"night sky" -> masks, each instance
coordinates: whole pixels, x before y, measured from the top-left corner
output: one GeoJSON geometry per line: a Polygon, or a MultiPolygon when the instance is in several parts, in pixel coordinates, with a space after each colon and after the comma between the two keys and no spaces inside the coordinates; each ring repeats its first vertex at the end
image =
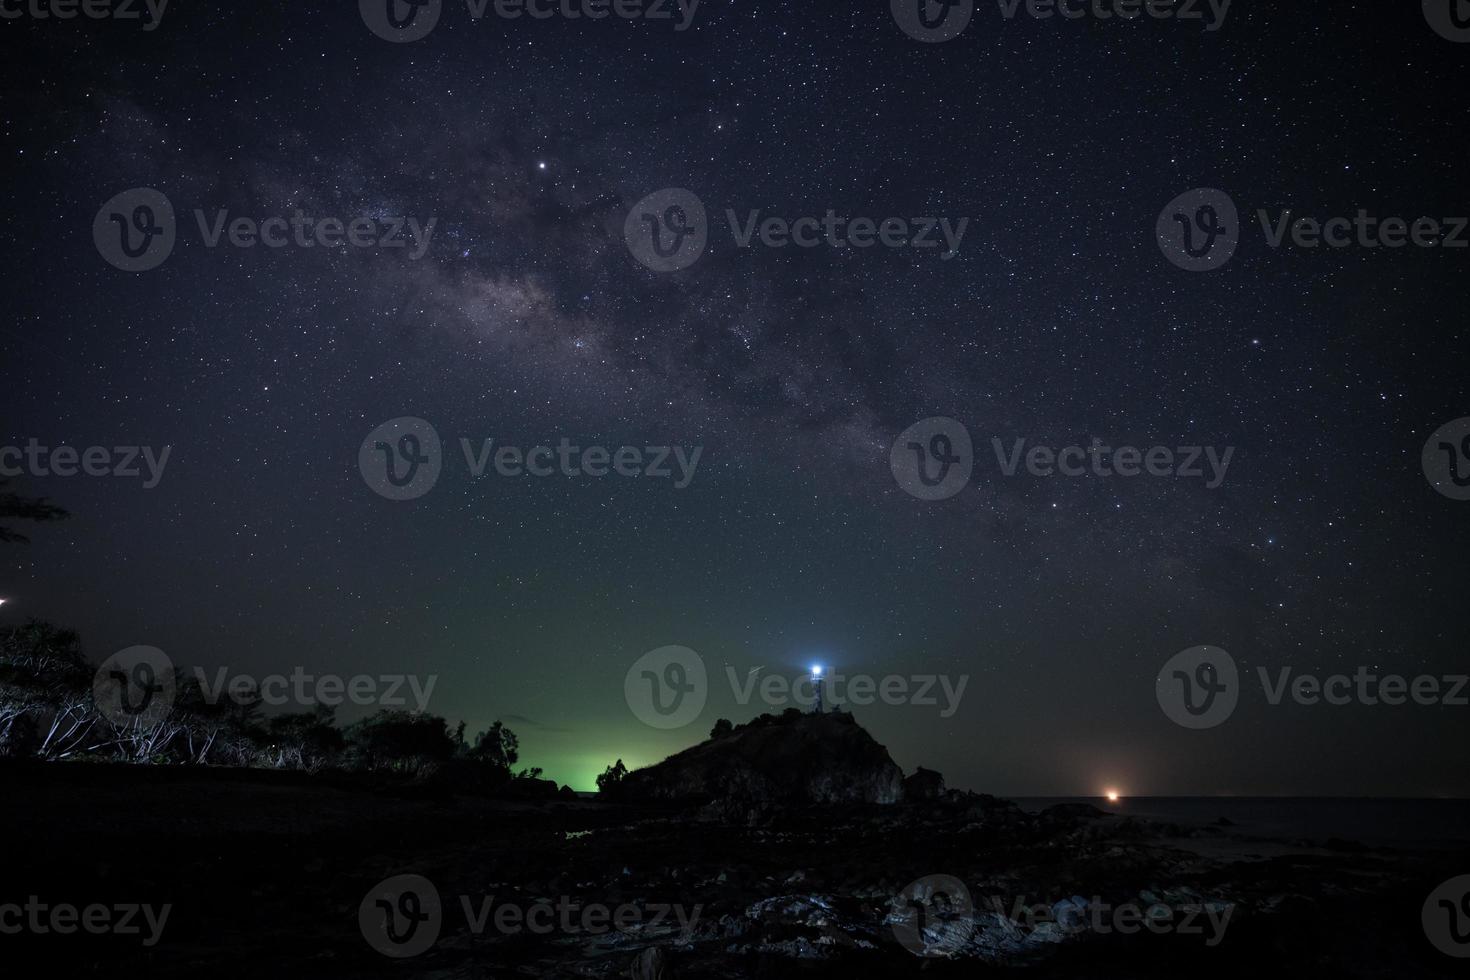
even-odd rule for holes
{"type": "Polygon", "coordinates": [[[0,626],[40,617],[79,629],[94,661],[136,643],[213,671],[438,674],[431,711],[476,729],[499,717],[521,735],[522,761],[582,790],[616,757],[643,766],[769,707],[733,703],[723,671],[797,674],[816,661],[846,673],[970,675],[958,712],[878,704],[855,713],[906,770],[926,764],[962,788],[1016,795],[1197,794],[1470,795],[1467,706],[1304,706],[1247,696],[1227,725],[1188,732],[1159,710],[1154,677],[1174,653],[1205,643],[1229,650],[1243,671],[1465,673],[1470,504],[1434,492],[1419,464],[1426,438],[1470,411],[1467,249],[1269,248],[1256,209],[1311,215],[1465,216],[1469,46],[1436,35],[1416,2],[1236,3],[1218,32],[1198,22],[1004,19],[988,1],[953,41],[921,44],[900,31],[885,1],[826,4],[704,0],[686,31],[674,21],[473,18],[454,0],[427,38],[397,45],[373,36],[354,3],[173,0],[160,23],[2,19],[0,445],[172,446],[163,480],[21,475],[11,489],[51,498],[74,515],[0,551],[0,626]],[[736,248],[724,213],[970,218],[955,256],[912,248],[736,248]],[[704,447],[694,479],[470,477],[457,442],[557,445],[704,447]],[[206,248],[192,214],[437,217],[427,254],[369,247],[206,248]],[[1001,475],[991,439],[1009,444],[1235,447],[1226,480],[1001,475]],[[643,653],[674,643],[700,652],[716,684],[698,722],[670,732],[643,725],[623,698],[624,674],[643,653]],[[1223,270],[1196,274],[1170,264],[1154,235],[1162,208],[1193,187],[1224,189],[1240,209],[1240,248],[1223,270]],[[133,187],[156,187],[178,210],[178,243],[158,269],[125,273],[99,256],[91,227],[105,201],[133,187]],[[661,188],[689,188],[708,208],[709,247],[690,268],[662,274],[637,262],[622,237],[630,207],[661,188]],[[961,421],[975,443],[975,475],[957,496],[930,503],[903,491],[889,469],[894,437],[931,416],[961,421]],[[429,420],[444,442],[443,473],[429,494],[399,503],[372,492],[357,467],[365,436],[405,415],[429,420]]]}

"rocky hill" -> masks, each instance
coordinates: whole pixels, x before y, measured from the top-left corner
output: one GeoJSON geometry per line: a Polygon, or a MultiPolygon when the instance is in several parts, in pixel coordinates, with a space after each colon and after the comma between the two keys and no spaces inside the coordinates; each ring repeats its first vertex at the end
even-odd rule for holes
{"type": "Polygon", "coordinates": [[[764,715],[651,766],[626,775],[616,795],[630,801],[677,800],[736,801],[755,804],[848,803],[895,803],[903,800],[903,773],[883,747],[847,713],[810,714],[793,710],[779,716],[764,715]]]}

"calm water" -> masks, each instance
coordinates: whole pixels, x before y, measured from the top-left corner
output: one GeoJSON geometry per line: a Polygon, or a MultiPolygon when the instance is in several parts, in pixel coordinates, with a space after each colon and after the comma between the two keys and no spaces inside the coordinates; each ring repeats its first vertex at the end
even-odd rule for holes
{"type": "Polygon", "coordinates": [[[1086,802],[1108,812],[1170,822],[1190,826],[1204,826],[1223,816],[1235,824],[1230,833],[1274,838],[1320,840],[1338,838],[1382,845],[1470,846],[1470,800],[1277,798],[1212,797],[1208,798],[1132,798],[1113,803],[1101,798],[1015,799],[1024,809],[1034,812],[1057,803],[1086,802]]]}

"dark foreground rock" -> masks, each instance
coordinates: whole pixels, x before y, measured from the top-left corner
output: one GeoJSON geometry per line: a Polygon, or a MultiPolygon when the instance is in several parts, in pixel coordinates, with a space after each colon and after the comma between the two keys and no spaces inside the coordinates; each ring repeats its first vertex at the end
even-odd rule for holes
{"type": "Polygon", "coordinates": [[[9,842],[0,902],[168,904],[172,910],[159,942],[146,946],[138,935],[0,935],[6,965],[45,962],[54,976],[372,978],[523,978],[783,980],[913,977],[1231,978],[1262,972],[1350,978],[1445,978],[1464,975],[1426,940],[1419,911],[1432,887],[1470,863],[1470,853],[1338,848],[1234,835],[1218,827],[1183,828],[1066,807],[1037,816],[998,798],[954,792],[920,803],[772,805],[757,826],[696,819],[707,807],[402,795],[267,774],[176,770],[165,781],[119,768],[54,767],[8,784],[14,805],[0,810],[0,832],[9,842]],[[422,914],[422,948],[374,946],[366,931],[387,909],[422,914]],[[376,889],[406,875],[419,882],[414,900],[375,904],[376,889]]]}

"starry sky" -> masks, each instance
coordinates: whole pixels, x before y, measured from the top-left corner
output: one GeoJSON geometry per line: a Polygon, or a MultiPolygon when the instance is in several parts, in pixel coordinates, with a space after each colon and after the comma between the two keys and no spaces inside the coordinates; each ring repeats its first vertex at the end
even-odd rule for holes
{"type": "Polygon", "coordinates": [[[712,672],[795,674],[817,660],[848,673],[970,675],[958,712],[877,704],[856,714],[907,770],[926,764],[958,787],[1014,795],[1189,794],[1470,795],[1464,707],[1271,706],[1255,697],[1217,730],[1184,731],[1160,712],[1153,679],[1169,656],[1200,643],[1228,649],[1245,671],[1463,673],[1470,506],[1435,493],[1419,467],[1425,439],[1469,411],[1466,251],[1268,248],[1255,210],[1446,217],[1465,213],[1469,47],[1436,36],[1416,4],[1237,2],[1221,31],[1168,21],[1005,21],[986,3],[960,38],[926,45],[900,32],[886,4],[705,0],[688,31],[645,20],[474,20],[455,2],[423,41],[390,44],[367,30],[355,4],[174,0],[156,31],[116,22],[0,20],[4,310],[0,325],[0,445],[172,446],[163,481],[24,475],[13,489],[54,499],[74,516],[0,552],[0,626],[39,616],[79,629],[94,660],[136,643],[210,670],[437,674],[432,712],[479,728],[500,717],[521,735],[522,761],[580,789],[615,758],[646,765],[701,739],[718,716],[742,722],[762,710],[717,687],[696,724],[666,732],[641,724],[622,697],[624,673],[644,652],[673,643],[698,650],[712,672]],[[427,496],[393,503],[366,486],[356,464],[366,434],[403,415],[430,420],[452,453],[460,437],[513,445],[703,446],[695,480],[473,478],[451,459],[427,496]],[[950,261],[916,249],[736,248],[725,209],[766,214],[969,217],[963,245],[950,261]],[[1033,443],[1236,447],[1226,481],[1001,476],[990,439],[1033,443]],[[427,255],[352,248],[205,248],[193,209],[244,215],[437,217],[427,255]],[[1161,208],[1196,186],[1225,189],[1241,209],[1242,243],[1228,267],[1202,275],[1170,265],[1154,236],[1161,208]],[[179,244],[159,269],[128,274],[102,260],[90,232],[102,202],[131,187],[156,187],[179,210],[179,244]],[[662,274],[637,263],[623,241],[624,216],[642,197],[669,186],[693,190],[710,210],[709,248],[690,269],[662,274]],[[980,457],[968,487],[947,501],[919,501],[894,482],[888,452],[898,433],[930,416],[962,421],[980,457]]]}

